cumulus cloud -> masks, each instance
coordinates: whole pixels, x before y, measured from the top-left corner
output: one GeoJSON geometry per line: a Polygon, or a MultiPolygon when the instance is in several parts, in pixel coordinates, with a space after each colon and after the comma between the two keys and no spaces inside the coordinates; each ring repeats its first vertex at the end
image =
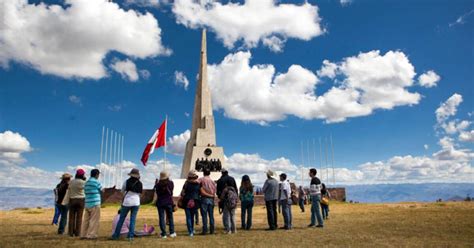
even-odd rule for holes
{"type": "Polygon", "coordinates": [[[12,165],[19,164],[25,162],[25,160],[22,156],[22,153],[30,152],[32,149],[28,140],[23,136],[19,133],[8,130],[0,133],[0,165],[12,165]]]}
{"type": "Polygon", "coordinates": [[[419,84],[424,87],[429,88],[436,86],[440,79],[441,79],[439,75],[435,72],[432,70],[429,71],[424,73],[419,76],[418,79],[419,84]]]}
{"type": "Polygon", "coordinates": [[[189,85],[189,81],[183,72],[179,71],[175,71],[174,74],[175,79],[174,81],[176,85],[181,86],[186,90],[187,90],[189,85]]]}
{"type": "Polygon", "coordinates": [[[404,53],[397,51],[390,51],[383,55],[378,51],[373,51],[346,58],[341,63],[333,63],[326,60],[317,74],[321,77],[327,77],[334,82],[334,86],[320,96],[315,95],[316,87],[321,81],[313,72],[298,65],[291,65],[286,73],[276,73],[273,65],[250,65],[251,52],[240,52],[227,55],[221,63],[208,66],[209,82],[213,97],[213,104],[215,109],[222,109],[227,117],[244,121],[253,122],[262,124],[285,119],[287,115],[293,115],[305,119],[323,119],[329,122],[340,122],[352,117],[365,116],[370,114],[377,109],[391,109],[397,106],[417,104],[421,98],[418,93],[409,92],[407,88],[413,85],[413,80],[415,76],[414,68],[404,53]]]}
{"type": "Polygon", "coordinates": [[[82,99],[79,97],[75,95],[72,95],[68,97],[68,98],[70,102],[79,106],[82,106],[82,99]]]}
{"type": "Polygon", "coordinates": [[[441,123],[451,116],[455,115],[457,111],[457,108],[459,105],[463,100],[462,96],[459,94],[455,93],[443,103],[441,105],[435,112],[438,123],[441,123]]]}
{"type": "Polygon", "coordinates": [[[459,134],[459,140],[463,142],[473,142],[474,144],[474,130],[469,130],[471,131],[464,131],[459,134]]]}
{"type": "Polygon", "coordinates": [[[186,130],[186,131],[180,134],[176,135],[173,136],[168,139],[167,148],[167,152],[175,155],[182,156],[183,156],[185,152],[186,144],[190,137],[190,130],[186,130]]]}
{"type": "Polygon", "coordinates": [[[121,75],[123,79],[128,80],[132,82],[136,82],[139,78],[139,76],[135,63],[128,59],[121,61],[120,60],[116,60],[113,64],[110,65],[113,70],[117,72],[121,75]]]}
{"type": "Polygon", "coordinates": [[[143,14],[133,10],[124,10],[117,4],[111,1],[103,0],[88,1],[82,0],[66,0],[65,7],[57,5],[48,5],[44,3],[34,4],[28,4],[28,0],[10,0],[0,5],[0,12],[3,20],[0,24],[0,65],[6,69],[12,60],[29,66],[42,73],[55,75],[66,78],[84,78],[99,79],[107,76],[107,72],[103,64],[104,59],[109,52],[115,51],[134,58],[145,58],[170,54],[170,50],[163,46],[161,40],[161,30],[157,21],[152,14],[148,13],[143,14]]]}
{"type": "Polygon", "coordinates": [[[447,134],[455,134],[463,131],[469,127],[471,123],[472,122],[470,122],[466,120],[458,121],[460,120],[454,120],[452,121],[441,123],[441,126],[447,134]]]}
{"type": "Polygon", "coordinates": [[[281,51],[287,38],[293,38],[307,41],[324,33],[324,29],[320,25],[321,19],[318,13],[318,7],[307,2],[300,5],[277,3],[273,0],[246,0],[243,4],[230,2],[225,4],[215,1],[204,1],[200,3],[190,0],[175,0],[172,10],[176,17],[176,22],[192,29],[203,27],[209,27],[224,44],[228,48],[234,47],[235,43],[242,40],[245,47],[250,48],[255,47],[261,42],[274,51],[281,51]]]}

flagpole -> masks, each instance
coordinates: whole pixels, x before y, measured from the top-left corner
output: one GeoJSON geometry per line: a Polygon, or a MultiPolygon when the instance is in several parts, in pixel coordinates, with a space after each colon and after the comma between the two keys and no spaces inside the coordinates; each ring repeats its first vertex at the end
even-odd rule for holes
{"type": "MultiPolygon", "coordinates": [[[[107,164],[107,159],[108,143],[108,138],[109,130],[107,127],[106,131],[106,135],[105,150],[104,156],[105,164],[107,164]]],[[[103,179],[104,187],[106,187],[106,183],[107,169],[108,166],[106,166],[106,169],[104,171],[104,175],[103,179]]]]}
{"type": "Polygon", "coordinates": [[[123,180],[123,164],[124,158],[123,160],[124,155],[123,157],[124,145],[124,137],[122,137],[122,144],[121,159],[122,162],[121,163],[120,178],[119,186],[120,184],[121,186],[121,184],[123,180]]]}
{"type": "Polygon", "coordinates": [[[100,165],[102,162],[102,158],[103,148],[104,134],[105,128],[103,125],[102,132],[101,142],[100,155],[100,165]]]}
{"type": "Polygon", "coordinates": [[[164,149],[164,167],[163,171],[166,171],[166,161],[167,145],[167,130],[168,126],[167,119],[167,115],[166,113],[165,122],[165,133],[164,138],[165,140],[164,144],[165,142],[164,149]]]}
{"type": "Polygon", "coordinates": [[[333,178],[333,184],[335,187],[336,182],[334,162],[334,149],[333,145],[332,134],[330,134],[330,138],[331,152],[332,162],[333,178]]]}

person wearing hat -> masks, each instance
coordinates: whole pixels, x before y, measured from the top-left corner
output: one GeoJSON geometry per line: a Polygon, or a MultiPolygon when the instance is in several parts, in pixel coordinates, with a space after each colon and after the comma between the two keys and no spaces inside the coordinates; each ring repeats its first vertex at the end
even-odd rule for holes
{"type": "Polygon", "coordinates": [[[83,239],[97,239],[99,229],[100,217],[101,197],[101,193],[102,187],[98,179],[101,172],[97,169],[93,169],[90,174],[91,176],[84,186],[85,196],[85,214],[83,222],[83,228],[81,234],[83,239]]]}
{"type": "Polygon", "coordinates": [[[248,175],[244,175],[242,178],[239,195],[240,196],[241,206],[241,228],[244,230],[250,230],[250,229],[252,225],[252,210],[254,203],[254,195],[253,186],[251,181],[248,175]]]}
{"type": "Polygon", "coordinates": [[[177,236],[174,229],[173,210],[174,206],[173,197],[173,193],[174,185],[173,181],[169,179],[169,173],[165,171],[161,171],[159,181],[155,185],[156,206],[158,211],[159,219],[159,224],[161,232],[161,238],[167,238],[166,227],[167,218],[169,225],[169,237],[173,238],[177,236]]]}
{"type": "Polygon", "coordinates": [[[279,177],[281,182],[279,186],[279,203],[282,208],[282,213],[284,221],[284,225],[285,226],[280,229],[291,230],[292,228],[291,203],[290,196],[291,192],[291,188],[290,183],[285,179],[287,179],[287,175],[285,173],[281,173],[279,177]]]}
{"type": "Polygon", "coordinates": [[[185,210],[187,230],[190,237],[194,237],[194,219],[200,204],[200,190],[201,186],[198,180],[198,176],[194,170],[191,170],[188,174],[188,176],[181,193],[181,196],[183,200],[183,205],[185,210]]]}
{"type": "Polygon", "coordinates": [[[123,224],[129,212],[130,212],[130,221],[129,232],[127,237],[130,241],[134,240],[136,217],[139,210],[140,202],[140,196],[143,190],[143,186],[140,180],[140,174],[138,169],[133,168],[128,175],[130,176],[124,183],[122,187],[122,193],[124,193],[123,201],[121,205],[120,218],[118,222],[115,230],[112,236],[112,240],[118,240],[120,236],[120,232],[123,224]]]}
{"type": "Polygon", "coordinates": [[[59,217],[58,234],[63,235],[64,231],[67,221],[68,210],[68,206],[66,205],[62,205],[62,203],[68,189],[70,180],[72,176],[68,173],[64,173],[61,177],[61,182],[57,185],[55,189],[57,193],[57,198],[55,203],[56,207],[59,211],[59,217]]]}
{"type": "Polygon", "coordinates": [[[82,169],[77,169],[75,177],[71,182],[69,186],[68,192],[69,210],[69,223],[68,227],[69,234],[72,238],[74,236],[79,237],[81,236],[82,220],[85,203],[85,198],[84,187],[86,182],[85,171],[82,169]]]}
{"type": "Polygon", "coordinates": [[[271,231],[277,229],[277,202],[279,194],[278,190],[279,186],[279,185],[278,181],[274,178],[273,179],[274,175],[273,171],[269,170],[266,172],[267,178],[267,179],[264,184],[262,190],[263,194],[264,192],[264,197],[266,206],[267,214],[267,219],[269,227],[267,230],[271,231]]]}

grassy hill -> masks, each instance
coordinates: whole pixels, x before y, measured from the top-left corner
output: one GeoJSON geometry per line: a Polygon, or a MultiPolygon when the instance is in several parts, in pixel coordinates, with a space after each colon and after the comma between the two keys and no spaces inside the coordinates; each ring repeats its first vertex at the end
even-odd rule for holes
{"type": "MultiPolygon", "coordinates": [[[[309,222],[309,212],[302,213],[293,205],[294,230],[290,231],[279,230],[274,232],[263,231],[267,227],[266,222],[265,210],[261,205],[254,208],[254,220],[253,231],[239,231],[234,235],[223,235],[221,216],[216,213],[217,235],[188,237],[185,230],[184,211],[179,209],[175,214],[175,221],[178,237],[174,239],[161,240],[156,235],[149,237],[135,239],[132,245],[146,247],[156,246],[177,247],[206,247],[308,247],[325,246],[354,247],[433,246],[437,247],[458,246],[471,247],[474,243],[474,203],[464,202],[453,203],[411,203],[389,204],[352,204],[340,203],[331,205],[330,219],[326,223],[324,229],[311,229],[306,227],[309,222]]],[[[101,217],[100,238],[96,241],[87,241],[65,235],[61,236],[56,235],[56,227],[50,225],[53,209],[21,209],[9,211],[0,211],[0,247],[57,247],[61,246],[76,247],[93,246],[108,247],[131,246],[127,240],[113,241],[107,240],[111,233],[111,221],[117,210],[118,206],[107,206],[102,209],[101,217]]],[[[138,223],[137,227],[141,228],[144,223],[151,224],[157,227],[157,213],[155,208],[151,206],[142,206],[138,215],[138,223]]],[[[238,208],[237,213],[237,225],[240,226],[240,212],[238,208]]],[[[279,224],[283,223],[281,216],[279,216],[279,224]]],[[[196,228],[200,231],[201,225],[196,228]]]]}

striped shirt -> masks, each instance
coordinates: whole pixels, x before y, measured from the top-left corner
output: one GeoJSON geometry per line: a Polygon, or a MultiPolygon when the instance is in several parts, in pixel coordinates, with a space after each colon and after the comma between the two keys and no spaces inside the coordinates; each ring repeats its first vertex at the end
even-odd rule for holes
{"type": "Polygon", "coordinates": [[[85,195],[85,207],[87,208],[91,208],[101,204],[101,191],[102,187],[100,183],[96,178],[92,177],[86,182],[86,183],[84,187],[85,195]]]}

